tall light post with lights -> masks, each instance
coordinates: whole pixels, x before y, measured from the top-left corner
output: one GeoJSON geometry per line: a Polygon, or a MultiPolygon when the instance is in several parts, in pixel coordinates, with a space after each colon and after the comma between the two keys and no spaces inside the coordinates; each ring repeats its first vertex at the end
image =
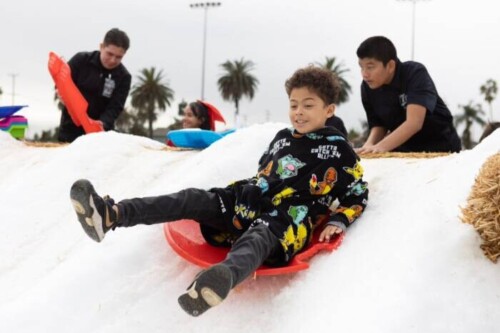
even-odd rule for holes
{"type": "Polygon", "coordinates": [[[411,46],[412,44],[411,51],[411,60],[414,60],[414,54],[415,36],[415,24],[416,26],[415,19],[416,5],[417,1],[421,1],[419,0],[396,0],[399,1],[408,1],[412,2],[412,37],[411,46]]]}
{"type": "Polygon", "coordinates": [[[204,98],[205,71],[206,51],[206,45],[207,23],[207,17],[208,9],[211,8],[218,7],[222,4],[219,2],[206,2],[202,3],[196,3],[190,4],[190,7],[196,9],[196,8],[200,8],[204,9],[204,19],[203,40],[202,63],[202,73],[201,94],[201,100],[205,99],[204,98]]]}

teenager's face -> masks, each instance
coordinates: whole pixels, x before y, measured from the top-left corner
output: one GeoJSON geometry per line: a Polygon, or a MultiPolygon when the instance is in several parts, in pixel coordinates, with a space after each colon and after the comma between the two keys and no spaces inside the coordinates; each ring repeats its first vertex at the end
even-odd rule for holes
{"type": "Polygon", "coordinates": [[[200,128],[202,121],[198,118],[195,115],[189,106],[187,106],[184,110],[184,116],[182,122],[183,128],[200,128]]]}
{"type": "Polygon", "coordinates": [[[123,48],[111,44],[105,45],[101,43],[100,48],[100,60],[103,67],[109,70],[116,68],[121,62],[126,52],[123,48]]]}
{"type": "Polygon", "coordinates": [[[289,99],[290,106],[289,107],[289,115],[290,121],[295,130],[303,134],[313,132],[324,127],[327,119],[333,116],[335,108],[335,104],[325,105],[324,101],[315,93],[306,87],[292,89],[289,99]]]}
{"type": "Polygon", "coordinates": [[[359,60],[359,65],[361,69],[362,78],[367,84],[371,89],[376,89],[380,87],[385,84],[389,84],[392,80],[394,75],[395,67],[395,61],[391,60],[384,66],[382,62],[373,58],[363,58],[359,60]]]}

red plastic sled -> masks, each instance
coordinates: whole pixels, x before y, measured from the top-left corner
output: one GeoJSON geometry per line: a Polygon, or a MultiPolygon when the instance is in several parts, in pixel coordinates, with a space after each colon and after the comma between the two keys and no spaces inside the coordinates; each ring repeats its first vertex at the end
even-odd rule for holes
{"type": "Polygon", "coordinates": [[[72,120],[76,126],[82,126],[86,133],[101,132],[103,129],[100,123],[88,117],[87,113],[88,103],[74,83],[71,77],[71,70],[68,64],[61,58],[51,51],[49,55],[48,69],[56,85],[60,97],[65,105],[72,120]]]}
{"type": "MultiPolygon", "coordinates": [[[[210,246],[204,239],[200,231],[199,224],[192,220],[181,220],[164,224],[164,233],[167,241],[176,253],[188,261],[204,268],[208,267],[223,260],[228,252],[229,248],[210,246]]],[[[282,267],[270,267],[264,265],[257,269],[256,275],[260,276],[269,275],[278,275],[298,272],[309,268],[308,260],[321,250],[331,252],[339,247],[343,239],[343,233],[328,243],[320,243],[318,240],[320,227],[313,235],[313,240],[309,246],[293,258],[289,265],[282,267]]]]}

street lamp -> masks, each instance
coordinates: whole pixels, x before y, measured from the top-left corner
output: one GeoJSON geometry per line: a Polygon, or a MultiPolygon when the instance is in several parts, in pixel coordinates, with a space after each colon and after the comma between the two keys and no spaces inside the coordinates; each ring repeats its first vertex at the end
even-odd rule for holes
{"type": "Polygon", "coordinates": [[[415,35],[415,18],[416,6],[416,2],[421,0],[397,0],[400,1],[408,1],[412,2],[413,6],[412,7],[412,40],[411,56],[411,60],[414,60],[414,53],[415,35]]]}
{"type": "Polygon", "coordinates": [[[203,40],[202,63],[202,72],[201,95],[201,100],[205,99],[204,98],[204,91],[205,73],[205,69],[206,47],[206,42],[207,20],[207,13],[209,8],[212,7],[218,7],[222,4],[219,2],[206,2],[204,3],[198,3],[190,4],[191,9],[192,8],[200,8],[204,9],[204,21],[203,40]]]}
{"type": "Polygon", "coordinates": [[[16,77],[20,74],[14,73],[12,73],[8,75],[12,77],[12,105],[15,105],[15,83],[16,77]]]}

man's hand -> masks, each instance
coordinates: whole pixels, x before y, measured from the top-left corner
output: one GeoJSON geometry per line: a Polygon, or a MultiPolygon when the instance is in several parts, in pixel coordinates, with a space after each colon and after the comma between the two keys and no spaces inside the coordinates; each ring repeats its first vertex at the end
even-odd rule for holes
{"type": "Polygon", "coordinates": [[[319,242],[330,242],[333,238],[335,236],[342,233],[343,231],[341,228],[333,225],[327,225],[321,233],[319,238],[319,242]]]}
{"type": "Polygon", "coordinates": [[[376,145],[366,145],[360,148],[356,148],[354,149],[357,154],[372,153],[381,153],[388,152],[389,150],[378,144],[376,145]]]}

